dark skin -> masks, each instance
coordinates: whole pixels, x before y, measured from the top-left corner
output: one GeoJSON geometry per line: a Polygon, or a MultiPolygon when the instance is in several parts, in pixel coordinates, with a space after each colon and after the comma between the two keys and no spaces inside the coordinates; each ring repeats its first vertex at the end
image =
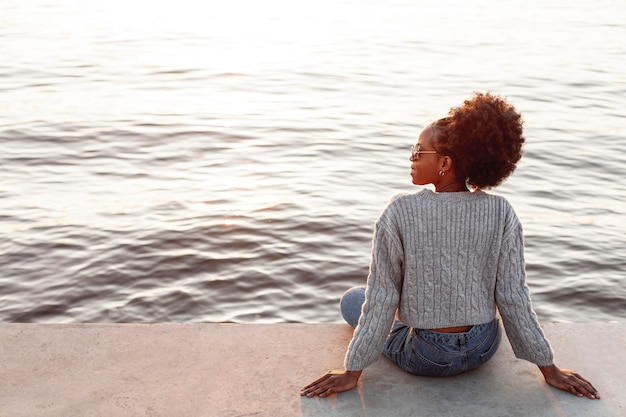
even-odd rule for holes
{"type": "Polygon", "coordinates": [[[538,366],[548,384],[554,387],[568,392],[579,397],[586,397],[592,399],[600,399],[600,394],[590,382],[572,370],[566,369],[561,369],[554,364],[547,366],[538,366]]]}
{"type": "MultiPolygon", "coordinates": [[[[421,132],[417,145],[418,150],[427,151],[416,157],[411,155],[411,176],[414,184],[419,185],[434,184],[437,192],[457,192],[468,191],[465,182],[458,178],[454,169],[454,161],[448,156],[435,153],[436,136],[430,125],[421,132]]],[[[590,399],[600,399],[600,394],[591,383],[573,370],[562,369],[553,364],[546,366],[538,366],[544,377],[546,383],[554,387],[568,392],[579,397],[586,397],[590,399]]],[[[362,370],[351,371],[347,370],[337,370],[328,372],[315,380],[300,391],[301,396],[313,397],[317,396],[322,397],[350,390],[357,386],[362,370]]],[[[434,330],[444,332],[456,329],[435,329],[434,330]]]]}
{"type": "Polygon", "coordinates": [[[300,392],[301,396],[314,397],[314,396],[325,397],[332,394],[350,390],[357,386],[362,371],[350,371],[345,370],[341,371],[330,371],[310,384],[303,388],[300,392]]]}

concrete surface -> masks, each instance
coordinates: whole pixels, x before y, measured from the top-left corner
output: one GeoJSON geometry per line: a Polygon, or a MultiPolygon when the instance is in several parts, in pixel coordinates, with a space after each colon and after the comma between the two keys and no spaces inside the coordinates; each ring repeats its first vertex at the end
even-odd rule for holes
{"type": "Polygon", "coordinates": [[[487,417],[491,416],[550,417],[626,417],[626,404],[623,379],[626,375],[626,327],[622,324],[549,324],[544,327],[557,353],[557,365],[575,369],[592,382],[602,395],[601,401],[579,398],[546,386],[538,369],[530,363],[515,359],[506,338],[493,359],[483,368],[460,376],[444,378],[415,377],[402,372],[383,358],[364,372],[358,389],[324,399],[299,397],[299,389],[327,370],[341,367],[345,348],[351,336],[351,329],[345,325],[278,324],[274,325],[199,324],[0,324],[0,417],[181,416],[316,416],[362,416],[375,417],[414,416],[487,417]]]}

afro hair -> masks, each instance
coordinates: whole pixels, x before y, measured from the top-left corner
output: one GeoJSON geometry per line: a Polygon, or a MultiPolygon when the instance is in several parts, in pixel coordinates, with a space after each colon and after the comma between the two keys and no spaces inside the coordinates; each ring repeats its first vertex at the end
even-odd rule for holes
{"type": "Polygon", "coordinates": [[[436,134],[435,147],[441,153],[451,157],[460,178],[464,178],[467,184],[476,189],[484,189],[497,186],[507,178],[515,169],[518,162],[522,155],[522,147],[525,141],[523,134],[523,118],[505,99],[490,93],[476,93],[469,99],[465,100],[461,106],[451,108],[447,117],[440,119],[432,124],[436,134]]]}

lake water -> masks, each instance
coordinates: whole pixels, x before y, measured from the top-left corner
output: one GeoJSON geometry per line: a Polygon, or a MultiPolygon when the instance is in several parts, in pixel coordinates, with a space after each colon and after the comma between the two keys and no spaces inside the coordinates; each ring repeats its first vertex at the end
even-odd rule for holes
{"type": "Polygon", "coordinates": [[[411,1],[405,0],[227,1],[179,1],[15,0],[0,3],[0,163],[0,320],[7,322],[341,322],[336,303],[345,289],[366,282],[374,221],[394,193],[418,191],[409,178],[409,150],[423,127],[478,90],[506,96],[524,116],[527,145],[517,172],[495,191],[510,199],[525,227],[528,280],[539,319],[546,322],[625,322],[626,316],[626,7],[623,1],[411,1]]]}

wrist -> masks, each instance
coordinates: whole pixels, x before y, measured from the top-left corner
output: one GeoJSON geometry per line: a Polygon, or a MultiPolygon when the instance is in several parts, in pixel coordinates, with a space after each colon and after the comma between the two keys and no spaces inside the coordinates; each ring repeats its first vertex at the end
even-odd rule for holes
{"type": "Polygon", "coordinates": [[[547,374],[551,374],[558,370],[558,368],[553,364],[549,365],[545,365],[545,366],[538,365],[539,370],[540,370],[545,377],[547,374]]]}

